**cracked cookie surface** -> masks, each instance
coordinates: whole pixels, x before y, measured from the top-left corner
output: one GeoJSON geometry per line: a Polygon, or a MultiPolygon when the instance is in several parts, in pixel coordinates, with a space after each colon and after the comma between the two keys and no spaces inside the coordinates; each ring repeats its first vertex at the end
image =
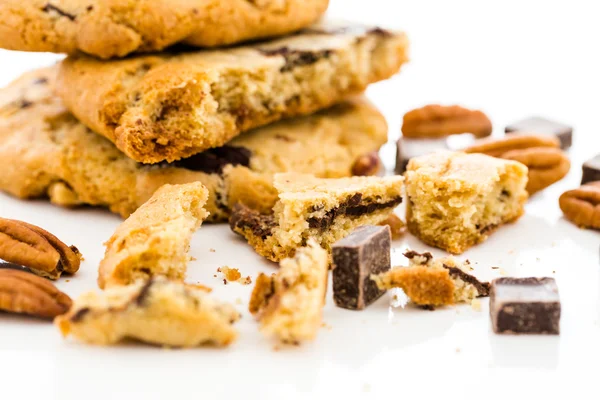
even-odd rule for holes
{"type": "Polygon", "coordinates": [[[262,214],[243,205],[239,204],[234,207],[230,221],[231,229],[245,237],[251,246],[261,255],[273,261],[277,261],[293,256],[297,248],[304,246],[309,238],[313,238],[327,250],[338,240],[350,234],[356,227],[364,225],[375,225],[386,220],[393,211],[402,201],[402,177],[357,177],[334,179],[321,179],[308,175],[293,173],[275,174],[274,185],[278,192],[279,199],[273,209],[273,214],[262,214]]]}
{"type": "Polygon", "coordinates": [[[147,200],[161,186],[166,183],[177,184],[201,181],[210,192],[205,208],[210,212],[209,221],[222,221],[228,218],[230,208],[239,201],[267,213],[277,200],[276,190],[272,186],[273,173],[292,171],[312,174],[325,178],[351,176],[354,161],[363,154],[375,151],[387,141],[387,127],[384,117],[364,98],[358,97],[311,116],[286,120],[244,133],[223,147],[214,149],[171,164],[162,163],[155,166],[147,166],[131,160],[106,139],[90,131],[67,111],[62,102],[54,93],[56,66],[27,73],[0,92],[0,157],[6,162],[0,178],[0,189],[20,198],[49,197],[52,202],[64,206],[92,205],[106,207],[126,218],[147,200]]]}
{"type": "Polygon", "coordinates": [[[427,244],[457,254],[463,253],[470,247],[483,241],[496,229],[504,224],[518,219],[524,213],[524,205],[528,197],[526,190],[528,169],[519,162],[494,158],[481,154],[468,154],[457,152],[440,152],[411,159],[405,174],[406,181],[407,201],[406,218],[409,231],[427,244]]]}
{"type": "Polygon", "coordinates": [[[61,65],[57,88],[68,109],[87,126],[114,142],[119,149],[138,162],[153,163],[178,160],[224,144],[241,133],[289,117],[310,114],[338,103],[350,95],[362,92],[368,85],[393,76],[407,59],[407,39],[404,34],[371,27],[352,25],[318,25],[299,34],[276,40],[221,50],[158,54],[105,62],[83,56],[68,57],[61,65]]]}
{"type": "Polygon", "coordinates": [[[131,285],[111,288],[99,293],[91,292],[82,295],[74,303],[69,312],[56,319],[55,323],[65,337],[71,335],[87,344],[108,345],[118,343],[128,338],[152,344],[176,347],[193,347],[205,344],[212,344],[225,347],[236,339],[237,333],[233,325],[241,316],[231,305],[217,301],[207,294],[203,288],[179,282],[174,282],[162,277],[156,277],[146,281],[139,281],[131,285]]]}
{"type": "Polygon", "coordinates": [[[177,280],[184,280],[190,258],[188,254],[191,238],[208,214],[204,207],[208,193],[201,183],[196,182],[180,185],[164,185],[143,205],[119,226],[111,238],[105,244],[106,248],[105,257],[100,261],[98,283],[101,288],[118,285],[127,285],[139,279],[147,279],[154,276],[165,276],[177,280]]]}
{"type": "Polygon", "coordinates": [[[284,35],[305,27],[316,21],[327,9],[329,0],[118,0],[3,0],[0,4],[0,47],[13,50],[51,52],[72,54],[79,51],[102,58],[123,57],[130,53],[159,51],[176,43],[199,47],[217,47],[250,40],[284,35]]]}

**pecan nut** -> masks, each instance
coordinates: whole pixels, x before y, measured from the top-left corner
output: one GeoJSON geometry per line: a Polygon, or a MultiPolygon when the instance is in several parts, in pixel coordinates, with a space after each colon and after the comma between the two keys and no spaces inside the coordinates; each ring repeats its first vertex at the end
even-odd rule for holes
{"type": "Polygon", "coordinates": [[[409,138],[439,138],[455,134],[470,133],[479,138],[489,136],[492,131],[492,125],[490,120],[482,111],[476,110],[472,110],[457,106],[427,105],[427,106],[410,111],[404,115],[402,130],[403,136],[409,138]]]}
{"type": "Polygon", "coordinates": [[[467,153],[480,153],[495,157],[502,157],[503,154],[509,151],[537,147],[541,147],[560,148],[560,141],[555,137],[551,136],[531,135],[520,135],[509,135],[499,138],[489,138],[478,140],[472,145],[462,150],[467,153]]]}
{"type": "Polygon", "coordinates": [[[528,167],[528,181],[526,191],[531,195],[557,182],[566,176],[570,169],[570,161],[564,152],[558,148],[544,147],[535,147],[533,148],[514,150],[504,153],[501,158],[520,162],[528,167]]]}
{"type": "Polygon", "coordinates": [[[407,228],[404,222],[395,214],[391,214],[386,220],[383,221],[378,225],[383,226],[388,225],[390,228],[392,240],[396,240],[401,238],[407,232],[407,228]]]}
{"type": "Polygon", "coordinates": [[[352,175],[359,176],[372,176],[376,175],[381,171],[382,167],[382,163],[377,152],[371,152],[358,157],[352,167],[352,175]]]}
{"type": "Polygon", "coordinates": [[[586,184],[576,189],[570,190],[562,194],[559,199],[559,205],[566,218],[578,226],[583,228],[600,229],[600,181],[586,184]]]}
{"type": "Polygon", "coordinates": [[[560,148],[560,142],[556,137],[536,135],[519,135],[506,136],[501,138],[491,138],[479,140],[463,151],[467,153],[480,153],[499,158],[514,160],[526,165],[529,169],[527,191],[531,195],[562,179],[570,171],[570,162],[567,156],[560,148]]]}
{"type": "Polygon", "coordinates": [[[15,220],[0,218],[0,259],[26,267],[36,274],[51,279],[58,279],[63,271],[70,274],[76,273],[80,265],[81,255],[76,247],[66,245],[56,237],[48,232],[34,225],[15,220]]]}
{"type": "Polygon", "coordinates": [[[26,314],[42,318],[52,318],[65,313],[69,310],[72,304],[70,297],[56,288],[53,284],[42,278],[23,271],[10,269],[0,269],[0,310],[15,313],[26,314]]]}

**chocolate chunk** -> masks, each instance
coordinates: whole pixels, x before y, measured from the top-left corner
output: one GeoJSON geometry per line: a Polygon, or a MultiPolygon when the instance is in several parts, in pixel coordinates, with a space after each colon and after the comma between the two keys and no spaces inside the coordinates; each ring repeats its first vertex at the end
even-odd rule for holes
{"type": "Polygon", "coordinates": [[[281,47],[283,48],[271,49],[266,49],[260,50],[265,56],[281,56],[285,58],[285,63],[283,67],[281,67],[280,72],[288,72],[299,66],[311,65],[324,58],[329,58],[333,52],[332,50],[323,50],[315,51],[291,49],[287,47],[281,47]]]}
{"type": "Polygon", "coordinates": [[[264,215],[238,202],[233,208],[229,222],[231,230],[248,228],[252,231],[254,235],[264,239],[271,235],[272,229],[277,226],[276,222],[273,215],[264,215]]]}
{"type": "Polygon", "coordinates": [[[397,148],[395,172],[399,175],[405,172],[410,158],[422,156],[439,150],[444,150],[449,149],[446,138],[434,139],[414,139],[401,137],[397,142],[397,148]]]}
{"type": "Polygon", "coordinates": [[[553,278],[499,278],[492,281],[490,296],[490,315],[494,332],[499,333],[530,334],[559,334],[561,307],[557,285],[553,278]]]}
{"type": "Polygon", "coordinates": [[[389,226],[362,226],[353,231],[349,236],[335,243],[332,247],[333,271],[333,282],[334,300],[337,306],[348,309],[361,310],[368,306],[384,294],[386,290],[380,290],[374,281],[370,279],[370,274],[378,274],[390,270],[391,266],[390,254],[391,236],[389,226]]]}
{"type": "Polygon", "coordinates": [[[251,151],[247,148],[236,146],[230,146],[226,145],[221,147],[210,149],[187,158],[177,161],[172,164],[178,167],[196,171],[204,172],[209,174],[216,173],[221,173],[224,167],[228,165],[238,166],[237,165],[250,166],[251,151]]]}
{"type": "Polygon", "coordinates": [[[485,297],[489,296],[491,286],[489,282],[483,282],[479,281],[476,277],[472,275],[467,273],[459,268],[449,266],[443,263],[443,267],[448,270],[451,277],[457,278],[466,283],[474,286],[478,293],[478,297],[485,297]]]}
{"type": "Polygon", "coordinates": [[[407,258],[411,260],[418,257],[422,260],[419,264],[428,264],[433,258],[433,256],[431,252],[419,253],[413,250],[409,250],[403,253],[403,255],[407,258]]]}
{"type": "Polygon", "coordinates": [[[151,288],[154,284],[154,281],[151,277],[144,285],[141,289],[136,298],[135,301],[139,306],[143,306],[149,294],[151,288]]]}
{"type": "Polygon", "coordinates": [[[594,157],[583,164],[582,169],[583,175],[582,173],[582,178],[581,183],[582,185],[587,183],[596,181],[600,181],[600,153],[594,157]]]}
{"type": "Polygon", "coordinates": [[[43,78],[39,78],[33,81],[33,84],[37,85],[46,84],[48,83],[48,78],[42,77],[43,78]]]}
{"type": "Polygon", "coordinates": [[[73,14],[68,13],[61,9],[49,3],[47,3],[42,9],[42,11],[47,13],[51,12],[55,12],[61,16],[65,17],[74,22],[76,18],[77,17],[73,14]]]}
{"type": "Polygon", "coordinates": [[[87,307],[84,307],[79,310],[73,315],[70,317],[71,322],[76,323],[82,321],[85,316],[91,311],[91,309],[87,307]]]}
{"type": "Polygon", "coordinates": [[[509,125],[505,129],[505,133],[514,133],[535,134],[556,136],[560,141],[561,149],[568,149],[572,144],[573,127],[539,117],[530,117],[509,125]]]}

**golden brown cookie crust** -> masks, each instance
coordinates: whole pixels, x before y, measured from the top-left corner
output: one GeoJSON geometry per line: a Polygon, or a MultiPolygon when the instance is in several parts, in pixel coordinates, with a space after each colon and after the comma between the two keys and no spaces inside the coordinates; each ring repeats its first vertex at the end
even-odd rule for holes
{"type": "Polygon", "coordinates": [[[203,208],[209,193],[199,181],[182,185],[164,185],[143,205],[119,226],[111,238],[105,243],[106,249],[105,255],[100,263],[98,283],[101,288],[119,285],[127,285],[139,279],[147,279],[154,276],[165,276],[177,280],[184,280],[187,268],[187,264],[190,259],[188,252],[192,235],[199,227],[209,213],[203,208]]]}
{"type": "Polygon", "coordinates": [[[105,59],[125,56],[131,53],[158,51],[177,43],[200,47],[210,47],[223,46],[250,40],[284,35],[305,27],[316,21],[327,10],[328,0],[127,0],[3,0],[0,4],[0,47],[12,50],[52,52],[73,54],[79,51],[105,59]]]}
{"type": "Polygon", "coordinates": [[[222,221],[228,218],[230,210],[238,201],[265,212],[269,212],[278,198],[272,184],[273,173],[295,171],[328,178],[349,176],[355,159],[365,153],[375,151],[387,141],[387,125],[383,116],[363,97],[354,98],[314,115],[284,121],[241,134],[228,145],[248,149],[251,153],[248,166],[225,167],[221,173],[187,169],[194,166],[192,160],[170,165],[148,166],[137,163],[127,157],[105,138],[90,131],[67,111],[62,102],[54,93],[55,67],[28,72],[0,92],[0,156],[5,162],[3,172],[0,176],[0,189],[20,198],[49,197],[54,204],[71,207],[85,204],[106,207],[126,218],[151,197],[158,188],[165,184],[182,184],[200,180],[210,192],[205,209],[210,212],[209,221],[222,221]]]}
{"type": "Polygon", "coordinates": [[[134,160],[145,163],[179,160],[210,148],[221,146],[242,132],[288,117],[310,114],[338,103],[350,95],[361,92],[370,84],[393,76],[407,59],[407,40],[404,34],[368,27],[351,25],[346,27],[316,26],[310,31],[278,40],[222,50],[142,56],[110,62],[103,62],[87,57],[69,57],[61,65],[57,88],[66,105],[84,124],[114,142],[116,146],[134,160]]]}

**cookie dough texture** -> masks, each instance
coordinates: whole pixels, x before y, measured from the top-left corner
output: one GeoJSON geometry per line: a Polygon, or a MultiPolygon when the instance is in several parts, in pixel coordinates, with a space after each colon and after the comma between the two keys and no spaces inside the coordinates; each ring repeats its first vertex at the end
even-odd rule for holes
{"type": "Polygon", "coordinates": [[[411,159],[405,174],[406,181],[407,203],[406,217],[409,231],[428,245],[434,246],[455,254],[461,254],[469,248],[487,239],[490,234],[503,224],[517,220],[524,213],[524,205],[528,197],[526,190],[528,169],[519,162],[500,159],[480,154],[468,154],[457,152],[439,152],[411,159]]]}
{"type": "Polygon", "coordinates": [[[173,164],[143,165],[128,158],[105,138],[92,132],[74,118],[53,91],[57,68],[53,67],[27,73],[0,92],[0,156],[4,161],[3,172],[0,176],[0,189],[20,198],[49,197],[53,203],[63,206],[93,205],[106,207],[126,218],[153,195],[155,191],[165,183],[178,184],[199,181],[210,191],[206,207],[211,221],[226,220],[233,205],[240,202],[267,213],[277,201],[277,193],[272,184],[273,173],[293,171],[313,174],[319,177],[330,178],[351,176],[353,162],[363,154],[378,150],[387,140],[387,125],[383,116],[364,98],[354,98],[332,108],[310,116],[283,121],[244,133],[227,145],[239,150],[226,152],[216,149],[173,164]]]}
{"type": "Polygon", "coordinates": [[[154,276],[165,276],[177,280],[184,280],[187,268],[187,264],[190,259],[188,252],[192,235],[199,227],[208,214],[204,208],[208,193],[200,182],[181,185],[164,185],[143,205],[119,226],[111,238],[105,243],[106,249],[105,256],[100,263],[98,283],[101,288],[117,285],[127,285],[139,279],[147,279],[154,276]]]}
{"type": "Polygon", "coordinates": [[[175,347],[193,347],[205,344],[220,346],[227,346],[237,338],[237,332],[232,325],[241,317],[233,306],[213,299],[202,288],[178,282],[170,281],[163,277],[156,277],[146,281],[139,281],[131,285],[111,288],[99,293],[89,292],[78,298],[69,312],[55,319],[55,323],[65,337],[71,335],[85,343],[99,345],[108,345],[118,343],[128,338],[152,344],[175,347]]]}
{"type": "Polygon", "coordinates": [[[250,300],[250,312],[258,318],[261,332],[270,337],[274,337],[285,343],[298,343],[309,340],[313,340],[321,327],[322,319],[322,310],[325,303],[325,296],[327,288],[329,257],[327,252],[319,246],[317,242],[311,239],[307,241],[307,246],[299,249],[293,258],[288,258],[281,261],[279,271],[271,276],[261,274],[258,278],[250,300]]]}
{"type": "Polygon", "coordinates": [[[13,50],[52,52],[73,54],[79,51],[103,58],[122,57],[130,53],[158,51],[176,43],[202,47],[224,46],[243,41],[287,34],[307,26],[316,21],[327,10],[328,0],[26,0],[3,0],[0,4],[0,47],[13,50]]]}
{"type": "Polygon", "coordinates": [[[349,95],[361,92],[370,84],[393,76],[407,59],[407,40],[405,35],[380,29],[351,25],[338,26],[320,25],[297,35],[273,41],[220,50],[159,54],[106,62],[83,56],[69,57],[61,65],[57,88],[67,107],[87,126],[114,142],[116,146],[134,160],[145,163],[179,160],[210,148],[221,146],[242,132],[288,117],[310,114],[340,102],[349,95]]]}
{"type": "Polygon", "coordinates": [[[275,174],[274,185],[278,192],[279,200],[274,206],[272,214],[262,214],[238,203],[234,208],[230,221],[231,229],[244,237],[257,253],[272,261],[278,261],[293,256],[296,250],[306,244],[309,238],[313,238],[328,251],[333,243],[347,236],[357,227],[364,225],[376,225],[385,220],[402,201],[402,177],[357,177],[334,179],[321,179],[308,175],[293,173],[275,174]]]}

